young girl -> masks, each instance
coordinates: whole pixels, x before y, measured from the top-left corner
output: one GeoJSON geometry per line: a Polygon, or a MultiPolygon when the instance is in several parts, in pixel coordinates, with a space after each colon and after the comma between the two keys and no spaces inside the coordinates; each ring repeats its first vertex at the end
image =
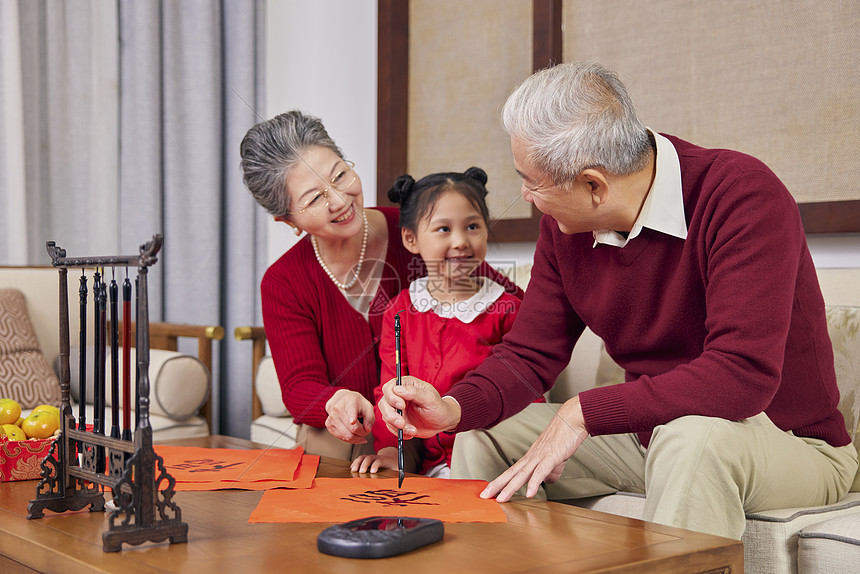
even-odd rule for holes
{"type": "MultiPolygon", "coordinates": [[[[400,204],[400,224],[403,243],[407,250],[422,257],[427,269],[427,276],[414,281],[391,302],[384,315],[380,344],[381,379],[383,383],[395,377],[394,317],[399,311],[401,323],[401,372],[432,383],[443,395],[469,371],[478,366],[511,327],[521,302],[519,298],[506,292],[504,287],[490,279],[472,275],[487,255],[488,209],[485,201],[487,176],[481,168],[472,167],[464,173],[440,173],[428,175],[416,183],[410,175],[401,176],[388,193],[390,200],[400,204]]],[[[414,469],[428,476],[449,477],[454,434],[442,433],[428,439],[413,439],[409,451],[420,459],[414,469]]],[[[352,464],[352,471],[375,472],[381,468],[398,469],[397,439],[386,427],[376,406],[376,419],[372,429],[376,454],[359,456],[352,464]]],[[[376,401],[381,397],[381,386],[375,392],[376,401]]]]}

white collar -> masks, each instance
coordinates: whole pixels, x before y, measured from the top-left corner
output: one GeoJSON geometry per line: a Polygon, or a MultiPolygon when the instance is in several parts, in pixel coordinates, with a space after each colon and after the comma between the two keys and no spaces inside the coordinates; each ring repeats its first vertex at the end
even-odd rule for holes
{"type": "Polygon", "coordinates": [[[595,246],[600,243],[623,247],[637,236],[644,227],[686,240],[687,234],[681,179],[680,163],[677,152],[672,143],[662,135],[650,130],[656,140],[656,163],[654,180],[639,214],[627,238],[612,230],[599,230],[593,232],[595,246]]]}
{"type": "Polygon", "coordinates": [[[483,283],[478,292],[466,300],[453,303],[440,302],[434,299],[428,290],[428,277],[423,277],[411,282],[409,289],[410,299],[412,304],[418,312],[424,313],[430,311],[443,318],[451,319],[455,318],[466,324],[470,323],[481,314],[487,311],[491,304],[498,300],[504,292],[504,287],[488,278],[475,278],[483,283]]]}

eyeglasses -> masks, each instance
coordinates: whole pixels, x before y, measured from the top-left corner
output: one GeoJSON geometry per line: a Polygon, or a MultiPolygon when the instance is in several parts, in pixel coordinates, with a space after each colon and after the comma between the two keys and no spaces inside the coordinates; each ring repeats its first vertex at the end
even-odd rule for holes
{"type": "MultiPolygon", "coordinates": [[[[551,180],[547,183],[538,183],[534,185],[530,185],[526,183],[524,175],[517,170],[517,173],[521,180],[522,189],[523,188],[532,193],[536,193],[541,194],[553,188],[557,188],[564,190],[568,188],[568,183],[556,183],[547,172],[543,171],[541,173],[540,178],[547,177],[551,180]]],[[[571,182],[583,172],[588,169],[593,169],[601,167],[600,164],[590,164],[585,166],[578,172],[574,175],[573,179],[568,180],[571,182]]]]}
{"type": "Polygon", "coordinates": [[[540,195],[544,193],[553,188],[558,187],[555,183],[551,181],[548,183],[542,183],[535,185],[529,185],[523,180],[521,182],[522,188],[526,190],[531,193],[540,195]]]}
{"type": "MultiPolygon", "coordinates": [[[[329,195],[332,190],[343,193],[347,191],[353,185],[357,178],[357,174],[354,170],[354,163],[347,160],[343,160],[342,165],[338,165],[338,171],[327,186],[321,190],[315,191],[312,197],[303,203],[302,207],[298,210],[290,213],[290,215],[294,215],[318,212],[320,208],[327,208],[330,202],[329,195]]],[[[317,174],[320,179],[325,181],[322,177],[317,174]]]]}

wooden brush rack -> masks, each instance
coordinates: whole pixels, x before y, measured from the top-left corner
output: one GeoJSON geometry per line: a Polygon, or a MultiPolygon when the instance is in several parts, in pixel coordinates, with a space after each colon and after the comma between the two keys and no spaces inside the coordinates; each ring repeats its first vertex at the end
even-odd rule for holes
{"type": "MultiPolygon", "coordinates": [[[[91,511],[104,511],[105,499],[100,486],[112,489],[114,509],[110,511],[108,530],[102,534],[103,550],[107,552],[119,551],[123,543],[134,545],[167,540],[171,543],[187,542],[188,525],[181,520],[181,510],[173,500],[175,481],[164,467],[163,459],[154,452],[149,414],[150,395],[149,364],[148,268],[156,263],[163,239],[159,233],[141,247],[138,256],[68,258],[64,250],[51,241],[45,247],[59,273],[60,347],[61,433],[53,443],[49,456],[41,463],[42,477],[37,486],[36,497],[28,505],[28,519],[42,518],[46,509],[57,513],[79,510],[89,506],[91,511]],[[102,312],[101,329],[96,318],[96,364],[94,370],[96,407],[101,406],[101,413],[96,412],[93,431],[86,428],[83,407],[77,419],[73,415],[70,397],[70,345],[67,277],[69,268],[80,268],[84,274],[88,268],[115,270],[137,268],[137,298],[136,309],[137,387],[133,439],[130,432],[118,433],[115,419],[111,434],[104,431],[105,380],[107,371],[104,353],[98,358],[98,347],[105,348],[106,310],[104,288],[95,313],[102,312]]],[[[117,335],[112,333],[112,409],[115,418],[120,403],[117,393],[117,335]]],[[[81,280],[82,342],[86,339],[86,275],[81,280]]],[[[85,404],[86,368],[81,361],[81,405],[85,404]]],[[[110,325],[118,325],[114,301],[112,297],[110,325]]],[[[122,408],[130,408],[127,401],[122,408]]]]}

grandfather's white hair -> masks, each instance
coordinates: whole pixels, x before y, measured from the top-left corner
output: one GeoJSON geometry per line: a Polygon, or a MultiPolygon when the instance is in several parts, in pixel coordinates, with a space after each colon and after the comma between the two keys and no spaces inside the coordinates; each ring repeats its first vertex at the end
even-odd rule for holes
{"type": "Polygon", "coordinates": [[[528,150],[530,163],[547,173],[557,185],[570,182],[586,168],[599,167],[617,175],[626,175],[643,169],[648,161],[650,144],[648,131],[640,120],[622,82],[614,72],[597,63],[589,62],[583,63],[571,62],[544,69],[527,78],[508,98],[502,110],[503,125],[509,135],[522,141],[528,150]]]}

